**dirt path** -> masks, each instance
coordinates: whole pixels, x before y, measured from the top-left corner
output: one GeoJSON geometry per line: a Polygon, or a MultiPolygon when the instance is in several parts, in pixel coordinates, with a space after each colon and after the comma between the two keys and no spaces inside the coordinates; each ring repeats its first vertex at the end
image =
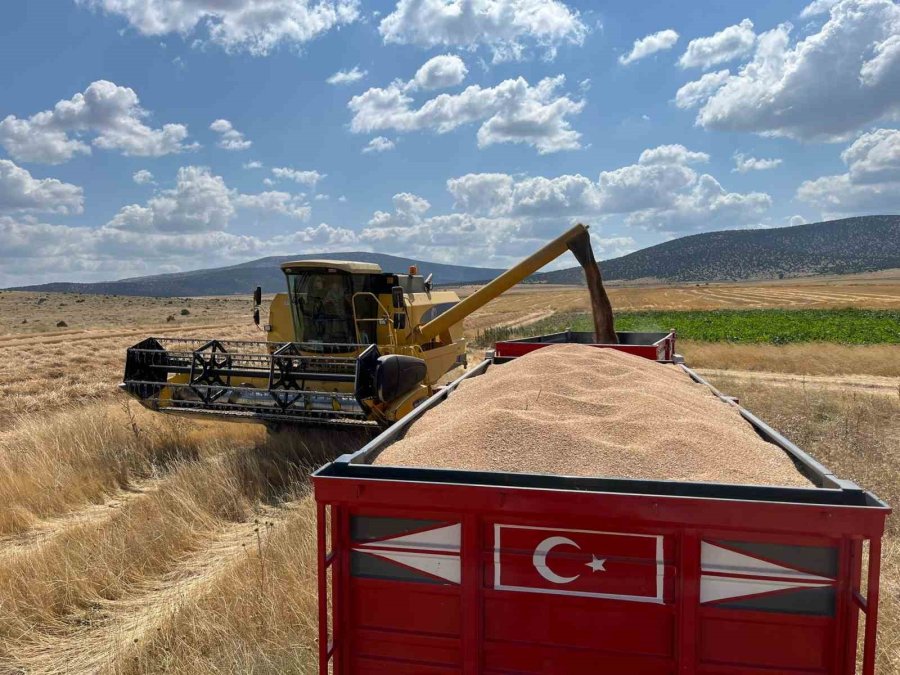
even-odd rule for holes
{"type": "Polygon", "coordinates": [[[711,369],[695,369],[700,375],[714,380],[718,378],[727,378],[756,381],[775,386],[804,386],[816,389],[837,390],[860,390],[872,393],[896,395],[900,392],[900,378],[866,375],[849,375],[817,376],[758,371],[711,369]]]}
{"type": "Polygon", "coordinates": [[[547,310],[536,311],[515,319],[497,323],[494,327],[499,328],[517,328],[526,326],[540,321],[551,316],[556,312],[552,309],[545,309],[547,310]]]}
{"type": "MultiPolygon", "coordinates": [[[[0,665],[0,670],[6,667],[13,671],[66,675],[106,673],[116,672],[134,650],[138,648],[145,638],[160,627],[184,605],[202,598],[217,578],[243,559],[256,545],[256,523],[252,521],[228,526],[198,551],[185,557],[165,576],[145,583],[127,598],[104,602],[95,608],[95,618],[74,628],[63,629],[56,633],[36,634],[30,642],[12,650],[13,663],[0,665]]],[[[281,523],[296,506],[277,507],[265,507],[256,518],[281,523]]]]}

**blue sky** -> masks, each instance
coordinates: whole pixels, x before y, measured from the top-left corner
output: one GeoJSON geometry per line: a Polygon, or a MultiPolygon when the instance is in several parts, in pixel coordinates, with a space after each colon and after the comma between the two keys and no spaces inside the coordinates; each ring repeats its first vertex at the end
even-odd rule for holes
{"type": "Polygon", "coordinates": [[[900,209],[900,6],[891,0],[708,2],[569,2],[561,0],[149,0],[5,1],[0,18],[0,286],[58,280],[96,280],[227,264],[265,255],[367,249],[463,264],[505,266],[578,219],[590,224],[601,257],[612,257],[683,234],[738,227],[767,227],[900,209]]]}

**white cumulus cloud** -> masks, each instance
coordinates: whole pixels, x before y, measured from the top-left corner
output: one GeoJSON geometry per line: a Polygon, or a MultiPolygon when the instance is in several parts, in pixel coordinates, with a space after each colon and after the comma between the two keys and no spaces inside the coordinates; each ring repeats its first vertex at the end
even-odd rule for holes
{"type": "Polygon", "coordinates": [[[644,150],[637,163],[600,173],[596,180],[579,174],[552,177],[530,177],[518,178],[502,173],[467,174],[447,181],[448,190],[454,198],[456,208],[469,214],[480,216],[523,218],[591,218],[624,215],[628,224],[650,225],[680,230],[718,226],[737,227],[753,222],[771,205],[771,197],[762,193],[728,193],[711,175],[698,173],[691,165],[708,161],[709,155],[674,144],[644,150]],[[701,217],[704,207],[710,210],[706,221],[701,217]]]}
{"type": "Polygon", "coordinates": [[[631,51],[627,55],[619,56],[619,62],[623,65],[627,65],[651,55],[655,53],[673,48],[679,39],[679,35],[675,30],[667,29],[646,36],[642,38],[635,40],[631,51]]]}
{"type": "Polygon", "coordinates": [[[751,171],[767,170],[775,168],[782,164],[782,159],[778,158],[756,158],[739,152],[734,154],[733,158],[735,162],[735,172],[744,173],[751,171]]]}
{"type": "Polygon", "coordinates": [[[728,69],[705,74],[698,80],[690,82],[684,85],[676,92],[675,101],[676,106],[683,109],[694,108],[704,103],[720,88],[728,81],[731,75],[728,69]]]}
{"type": "Polygon", "coordinates": [[[822,177],[802,183],[797,192],[798,198],[828,215],[850,215],[868,212],[888,212],[900,210],[900,129],[877,129],[862,135],[844,150],[841,156],[848,169],[846,173],[822,177]]]}
{"type": "Polygon", "coordinates": [[[483,44],[492,50],[494,62],[523,59],[531,47],[536,47],[549,58],[553,58],[559,46],[566,44],[581,45],[588,32],[578,13],[559,0],[399,0],[394,10],[380,21],[379,30],[385,43],[409,44],[427,48],[443,46],[474,49],[483,44]]]}
{"type": "Polygon", "coordinates": [[[214,174],[207,167],[187,166],[179,169],[174,188],[160,191],[143,205],[133,204],[124,207],[106,224],[107,228],[132,232],[165,233],[176,234],[225,231],[239,209],[248,209],[302,220],[309,218],[311,210],[302,195],[293,195],[285,192],[271,191],[255,194],[242,194],[227,186],[223,178],[214,174]]]}
{"type": "Polygon", "coordinates": [[[265,213],[278,214],[300,220],[307,220],[311,214],[311,207],[305,201],[305,194],[296,195],[280,191],[267,191],[262,193],[252,194],[235,194],[232,198],[233,205],[237,208],[254,209],[265,213]]]}
{"type": "Polygon", "coordinates": [[[453,196],[455,200],[454,207],[464,212],[496,215],[508,213],[512,210],[513,190],[515,181],[512,176],[502,173],[483,173],[479,174],[471,174],[449,179],[447,183],[447,189],[453,196]]]}
{"type": "Polygon", "coordinates": [[[745,56],[752,50],[756,39],[753,22],[749,19],[745,19],[738,24],[730,26],[708,37],[704,37],[691,40],[678,62],[682,68],[700,67],[704,69],[745,56]]]}
{"type": "Polygon", "coordinates": [[[452,87],[460,84],[465,80],[468,70],[461,58],[455,55],[439,55],[431,59],[421,66],[409,84],[413,88],[425,90],[429,90],[452,87]]]}
{"type": "Polygon", "coordinates": [[[231,264],[260,256],[283,255],[287,252],[327,252],[352,246],[366,246],[358,241],[357,232],[323,223],[316,226],[307,226],[268,238],[234,234],[219,230],[187,233],[173,232],[139,231],[106,225],[99,227],[72,227],[0,215],[0,286],[18,285],[77,279],[88,281],[158,273],[161,268],[170,271],[195,269],[199,256],[209,266],[231,264]]]}
{"type": "Polygon", "coordinates": [[[230,191],[221,177],[213,175],[206,167],[189,166],[179,169],[175,188],[161,192],[147,201],[145,206],[134,204],[123,207],[107,225],[110,227],[132,231],[154,232],[199,232],[215,230],[224,230],[235,213],[230,191]]]}
{"type": "Polygon", "coordinates": [[[819,16],[824,14],[828,14],[833,6],[841,0],[814,0],[801,11],[800,18],[807,19],[819,16]]]}
{"type": "Polygon", "coordinates": [[[680,144],[670,144],[644,150],[640,155],[638,163],[643,165],[658,164],[681,164],[704,163],[709,162],[710,156],[706,153],[702,152],[692,151],[680,144]]]}
{"type": "Polygon", "coordinates": [[[383,136],[378,136],[371,139],[367,145],[362,150],[363,153],[379,153],[391,150],[395,148],[395,142],[383,136]]]}
{"type": "Polygon", "coordinates": [[[83,213],[83,191],[81,187],[50,178],[39,179],[32,176],[30,172],[9,160],[0,159],[0,213],[6,212],[35,213],[52,213],[64,215],[83,213]]]}
{"type": "Polygon", "coordinates": [[[834,141],[844,139],[867,124],[900,114],[900,15],[900,5],[892,0],[842,0],[831,7],[829,18],[818,31],[796,42],[791,42],[792,25],[784,24],[759,36],[752,59],[711,93],[699,109],[695,123],[707,129],[748,132],[806,140],[834,141]]]}
{"type": "Polygon", "coordinates": [[[137,184],[150,184],[154,182],[154,175],[150,171],[145,169],[141,169],[134,173],[132,176],[133,181],[137,184]]]}
{"type": "Polygon", "coordinates": [[[333,29],[356,21],[359,16],[359,0],[75,0],[80,4],[122,17],[138,32],[147,36],[159,36],[176,34],[186,37],[193,36],[196,41],[216,44],[228,51],[244,51],[254,55],[264,55],[280,45],[302,45],[333,29]]]}
{"type": "Polygon", "coordinates": [[[272,174],[279,179],[290,180],[299,184],[314,188],[320,180],[324,179],[327,176],[315,170],[298,170],[287,167],[277,167],[272,169],[272,174]]]}
{"type": "Polygon", "coordinates": [[[431,205],[427,200],[411,193],[399,193],[393,197],[394,211],[376,211],[365,228],[359,234],[360,242],[377,250],[390,246],[391,251],[401,251],[408,255],[436,261],[457,262],[461,259],[488,265],[505,266],[528,249],[537,247],[537,241],[527,239],[522,228],[511,218],[483,218],[464,213],[428,215],[431,205]]]}
{"type": "Polygon", "coordinates": [[[267,238],[229,233],[227,227],[245,212],[302,221],[309,216],[303,196],[274,191],[246,195],[228,187],[223,179],[204,167],[182,167],[173,188],[159,191],[144,203],[124,206],[109,223],[99,227],[70,227],[39,222],[29,217],[0,216],[0,282],[9,284],[40,280],[106,278],[155,272],[163,262],[171,269],[193,268],[200,253],[207,265],[221,264],[293,251],[386,250],[438,261],[507,266],[538,248],[567,224],[579,220],[599,225],[591,233],[599,252],[605,256],[622,255],[636,247],[631,228],[660,230],[671,236],[678,232],[749,226],[758,223],[771,202],[767,194],[729,192],[710,175],[697,172],[696,165],[708,161],[708,155],[675,144],[646,149],[635,164],[603,172],[594,178],[576,174],[552,176],[517,176],[501,173],[468,174],[448,179],[446,188],[455,201],[452,212],[434,213],[429,199],[410,192],[395,193],[390,210],[376,210],[360,232],[322,224],[267,238]]]}
{"type": "Polygon", "coordinates": [[[389,130],[404,133],[420,131],[432,131],[443,134],[468,124],[481,123],[477,135],[478,147],[484,147],[498,143],[523,143],[533,146],[542,154],[579,148],[580,133],[572,129],[568,117],[582,112],[585,103],[557,93],[566,81],[563,75],[545,79],[532,86],[522,77],[506,80],[493,87],[483,88],[479,85],[471,85],[458,94],[441,94],[416,108],[405,83],[396,81],[384,88],[373,88],[351,99],[348,106],[353,113],[350,129],[357,134],[389,130]]]}
{"type": "Polygon", "coordinates": [[[166,124],[157,129],[147,126],[143,121],[149,114],[140,107],[138,96],[132,89],[104,80],[98,80],[70,99],[58,101],[52,110],[42,111],[24,119],[10,114],[0,122],[0,144],[17,160],[55,164],[66,162],[77,154],[91,154],[91,146],[106,150],[117,150],[126,155],[139,156],[158,156],[182,152],[197,146],[184,144],[188,134],[186,125],[179,124],[166,124]],[[94,134],[90,146],[86,141],[87,134],[94,134]]]}
{"type": "MultiPolygon", "coordinates": [[[[449,261],[464,259],[486,265],[506,265],[531,252],[568,223],[580,221],[598,224],[604,233],[616,222],[620,227],[662,231],[673,237],[678,232],[754,226],[772,204],[769,195],[762,193],[736,193],[727,191],[713,176],[696,172],[692,165],[709,160],[707,155],[675,145],[646,149],[638,163],[601,173],[595,180],[580,174],[526,177],[499,173],[468,174],[448,179],[446,188],[454,199],[454,212],[434,215],[429,200],[413,193],[396,193],[391,211],[376,211],[359,236],[360,241],[377,249],[386,245],[410,255],[449,261]]],[[[602,237],[596,229],[591,236],[603,255],[622,255],[634,249],[636,240],[627,233],[612,232],[602,237]]]]}
{"type": "Polygon", "coordinates": [[[348,85],[356,82],[362,79],[367,75],[367,71],[360,69],[357,65],[348,71],[338,71],[326,79],[326,83],[334,85],[348,85]]]}
{"type": "Polygon", "coordinates": [[[253,145],[251,141],[246,139],[244,134],[235,129],[230,121],[223,119],[217,119],[210,125],[210,129],[220,135],[217,145],[219,148],[231,151],[237,151],[249,149],[253,145]]]}

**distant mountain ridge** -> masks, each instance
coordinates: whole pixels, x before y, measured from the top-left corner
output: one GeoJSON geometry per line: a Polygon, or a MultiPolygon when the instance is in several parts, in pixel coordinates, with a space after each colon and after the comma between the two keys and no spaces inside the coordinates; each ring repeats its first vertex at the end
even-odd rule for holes
{"type": "MultiPolygon", "coordinates": [[[[877,215],[850,218],[781,228],[719,231],[686,236],[643,249],[621,257],[601,262],[601,270],[605,280],[633,280],[649,278],[675,282],[732,281],[797,277],[814,275],[860,273],[900,267],[900,215],[877,215]]],[[[583,273],[579,266],[535,275],[534,279],[548,283],[583,284],[583,273]]]]}
{"type": "MultiPolygon", "coordinates": [[[[710,232],[679,238],[600,263],[605,280],[653,279],[678,282],[734,281],[831,274],[859,273],[900,267],[900,215],[879,215],[843,219],[783,228],[710,232]]],[[[248,293],[259,284],[266,292],[281,291],[286,287],[280,264],[289,260],[340,259],[379,264],[386,271],[402,272],[414,264],[423,275],[433,274],[437,284],[468,284],[484,282],[497,276],[504,270],[436,263],[371,252],[336,252],[268,257],[226,267],[91,283],[54,283],[21,287],[13,290],[155,296],[223,295],[248,293]]],[[[578,266],[534,275],[528,281],[545,283],[584,284],[583,272],[578,266]]]]}
{"type": "Polygon", "coordinates": [[[49,292],[68,292],[136,296],[156,296],[161,297],[182,296],[248,294],[258,285],[266,292],[278,292],[286,290],[286,280],[279,266],[287,261],[325,259],[375,263],[388,272],[406,272],[411,265],[416,265],[421,275],[433,274],[436,284],[463,284],[485,282],[505,270],[436,263],[372,252],[336,252],[279,256],[271,256],[225,267],[123,279],[115,281],[87,283],[59,282],[23,287],[12,290],[29,290],[49,292]]]}

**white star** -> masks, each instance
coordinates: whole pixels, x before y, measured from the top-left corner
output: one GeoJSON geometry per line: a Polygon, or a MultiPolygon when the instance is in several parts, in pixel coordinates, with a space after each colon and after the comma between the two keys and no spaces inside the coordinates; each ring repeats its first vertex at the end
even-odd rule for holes
{"type": "Polygon", "coordinates": [[[592,553],[592,561],[585,565],[591,568],[593,572],[603,571],[604,572],[606,571],[604,566],[607,559],[599,559],[594,555],[592,553]]]}

